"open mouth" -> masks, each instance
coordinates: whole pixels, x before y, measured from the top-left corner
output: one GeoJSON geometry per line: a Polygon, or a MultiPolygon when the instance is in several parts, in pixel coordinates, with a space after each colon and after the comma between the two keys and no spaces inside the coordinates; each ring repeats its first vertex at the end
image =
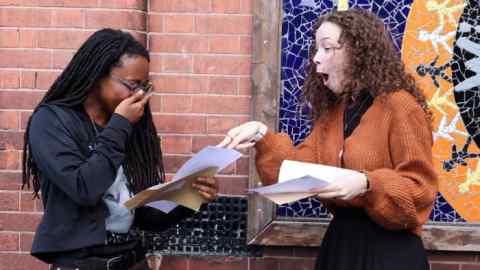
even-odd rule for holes
{"type": "Polygon", "coordinates": [[[322,80],[324,85],[326,85],[328,81],[329,77],[329,75],[325,73],[319,73],[320,77],[322,80]]]}

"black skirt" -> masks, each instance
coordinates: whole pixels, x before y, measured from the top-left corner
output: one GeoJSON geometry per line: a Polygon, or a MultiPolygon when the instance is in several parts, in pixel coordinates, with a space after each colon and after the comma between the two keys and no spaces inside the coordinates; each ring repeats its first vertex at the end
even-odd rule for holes
{"type": "Polygon", "coordinates": [[[429,270],[429,265],[427,255],[420,237],[406,230],[398,231],[387,230],[372,221],[368,216],[363,209],[353,208],[339,208],[331,222],[323,240],[316,263],[315,270],[429,270]]]}

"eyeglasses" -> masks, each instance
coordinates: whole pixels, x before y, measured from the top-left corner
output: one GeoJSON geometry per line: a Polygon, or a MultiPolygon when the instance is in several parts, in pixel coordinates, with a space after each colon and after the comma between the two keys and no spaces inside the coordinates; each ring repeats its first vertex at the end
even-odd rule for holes
{"type": "Polygon", "coordinates": [[[138,89],[143,90],[145,94],[146,93],[150,92],[153,88],[153,85],[151,81],[149,80],[146,81],[142,83],[132,83],[132,82],[118,77],[114,75],[110,74],[109,77],[120,83],[124,86],[131,92],[133,92],[138,89]]]}

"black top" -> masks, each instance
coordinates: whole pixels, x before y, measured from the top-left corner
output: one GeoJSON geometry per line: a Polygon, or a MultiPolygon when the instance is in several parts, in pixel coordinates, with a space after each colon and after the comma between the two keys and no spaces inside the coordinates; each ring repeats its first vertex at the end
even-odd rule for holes
{"type": "MultiPolygon", "coordinates": [[[[104,244],[106,240],[105,221],[106,207],[102,199],[104,193],[114,181],[119,167],[125,159],[125,147],[132,130],[131,124],[123,117],[114,113],[105,128],[95,137],[92,124],[83,108],[75,109],[51,105],[43,105],[33,114],[28,138],[30,143],[32,156],[38,167],[40,173],[41,191],[41,196],[44,207],[44,214],[35,234],[31,254],[47,262],[55,256],[55,252],[60,252],[104,244]]],[[[134,226],[144,230],[160,231],[177,223],[182,219],[193,214],[193,210],[180,206],[167,214],[149,207],[136,208],[134,226]]]]}
{"type": "Polygon", "coordinates": [[[346,108],[344,112],[344,139],[348,138],[353,132],[360,122],[361,119],[364,114],[369,108],[373,103],[374,98],[366,91],[362,91],[360,95],[354,100],[350,99],[347,103],[346,108]]]}

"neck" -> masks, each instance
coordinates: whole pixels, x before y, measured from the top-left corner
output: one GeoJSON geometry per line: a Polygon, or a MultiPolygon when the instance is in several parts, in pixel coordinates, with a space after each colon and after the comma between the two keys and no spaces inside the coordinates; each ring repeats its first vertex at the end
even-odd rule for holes
{"type": "Polygon", "coordinates": [[[98,100],[91,95],[86,99],[86,100],[83,105],[84,108],[90,119],[96,123],[97,124],[103,127],[106,126],[110,118],[110,115],[103,110],[101,104],[97,101],[98,100]]]}

